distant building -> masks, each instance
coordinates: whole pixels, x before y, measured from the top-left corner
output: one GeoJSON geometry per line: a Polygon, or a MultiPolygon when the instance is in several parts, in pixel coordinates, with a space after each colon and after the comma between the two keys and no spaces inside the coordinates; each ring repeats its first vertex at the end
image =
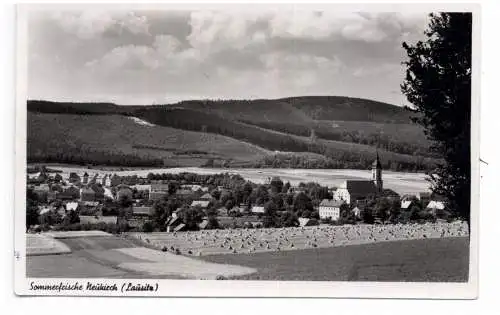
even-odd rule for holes
{"type": "Polygon", "coordinates": [[[192,196],[193,196],[193,191],[192,191],[188,189],[179,189],[175,192],[175,196],[179,198],[188,198],[192,196]]]}
{"type": "Polygon", "coordinates": [[[69,176],[68,182],[72,184],[76,185],[80,184],[81,180],[80,176],[76,173],[75,172],[71,172],[69,176]]]}
{"type": "Polygon", "coordinates": [[[213,200],[213,197],[208,193],[206,193],[199,198],[202,200],[213,200]]]}
{"type": "Polygon", "coordinates": [[[121,177],[116,174],[114,174],[110,179],[109,186],[114,187],[119,185],[123,182],[122,181],[121,177]]]}
{"type": "Polygon", "coordinates": [[[149,200],[159,200],[168,195],[169,189],[169,184],[155,183],[154,183],[150,185],[149,194],[149,200]]]}
{"type": "Polygon", "coordinates": [[[63,193],[70,198],[67,199],[79,199],[80,197],[80,189],[79,189],[75,186],[72,185],[65,189],[63,193]]]}
{"type": "Polygon", "coordinates": [[[226,216],[230,213],[229,212],[227,208],[223,206],[218,209],[217,210],[217,215],[220,216],[226,216]]]}
{"type": "Polygon", "coordinates": [[[84,187],[80,189],[80,201],[95,201],[95,193],[92,189],[87,187],[84,187]]]}
{"type": "Polygon", "coordinates": [[[377,188],[373,182],[374,181],[358,180],[347,180],[336,190],[333,196],[335,200],[340,201],[344,201],[348,204],[365,203],[367,199],[377,196],[377,188]]]}
{"type": "Polygon", "coordinates": [[[211,201],[207,200],[195,200],[191,203],[191,207],[199,206],[203,209],[209,208],[208,207],[211,201]]]}
{"type": "Polygon", "coordinates": [[[304,218],[300,217],[302,218],[298,218],[299,224],[300,227],[313,226],[318,225],[318,221],[315,219],[304,218]]]}
{"type": "Polygon", "coordinates": [[[119,200],[126,197],[127,198],[132,199],[133,195],[133,191],[132,190],[129,186],[121,184],[116,187],[116,199],[119,200]]]}
{"type": "Polygon", "coordinates": [[[378,152],[377,153],[376,158],[372,165],[372,180],[347,180],[334,192],[333,196],[335,200],[344,201],[349,204],[357,204],[364,205],[368,199],[378,196],[383,195],[384,189],[383,190],[382,167],[378,152]]]}
{"type": "Polygon", "coordinates": [[[409,210],[413,202],[413,200],[405,200],[401,201],[401,210],[409,210]]]}
{"type": "Polygon", "coordinates": [[[445,202],[440,200],[431,200],[428,204],[426,208],[426,209],[434,212],[437,210],[444,210],[446,206],[445,202]]]}
{"type": "Polygon", "coordinates": [[[361,218],[361,212],[360,208],[358,208],[357,206],[355,207],[351,210],[353,214],[357,219],[361,218]]]}
{"type": "Polygon", "coordinates": [[[163,191],[156,191],[152,192],[149,192],[149,200],[156,201],[154,200],[159,200],[166,196],[168,196],[168,193],[163,191]]]}
{"type": "Polygon", "coordinates": [[[91,184],[90,187],[94,192],[95,194],[95,200],[98,201],[103,201],[105,196],[105,189],[101,186],[97,184],[91,184]]]}
{"type": "Polygon", "coordinates": [[[208,220],[206,219],[203,220],[203,221],[198,224],[198,228],[201,230],[203,230],[207,228],[208,224],[208,220]]]}
{"type": "Polygon", "coordinates": [[[82,184],[85,185],[87,185],[89,181],[89,175],[86,171],[83,176],[82,184]]]}
{"type": "Polygon", "coordinates": [[[372,180],[376,188],[377,193],[381,194],[383,191],[382,169],[382,166],[380,161],[378,152],[377,151],[376,159],[372,164],[372,180]]]}
{"type": "Polygon", "coordinates": [[[319,206],[319,215],[320,219],[324,219],[329,218],[334,221],[337,221],[340,217],[340,206],[345,203],[344,201],[336,200],[331,200],[325,199],[323,200],[322,200],[319,206]]]}
{"type": "Polygon", "coordinates": [[[419,199],[423,204],[428,203],[431,199],[431,193],[429,192],[418,192],[416,195],[417,199],[419,199]]]}
{"type": "Polygon", "coordinates": [[[78,208],[79,204],[76,202],[69,202],[67,203],[66,204],[66,211],[76,211],[78,208]]]}
{"type": "Polygon", "coordinates": [[[251,212],[254,213],[263,213],[261,214],[265,213],[265,210],[263,206],[254,206],[251,208],[251,212]]]}
{"type": "Polygon", "coordinates": [[[152,216],[153,214],[153,209],[152,207],[144,206],[134,206],[133,209],[133,215],[136,216],[152,216]]]}

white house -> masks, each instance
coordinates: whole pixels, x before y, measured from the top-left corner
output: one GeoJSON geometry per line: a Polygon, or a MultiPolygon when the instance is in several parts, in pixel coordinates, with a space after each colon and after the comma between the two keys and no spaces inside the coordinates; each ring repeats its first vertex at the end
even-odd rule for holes
{"type": "Polygon", "coordinates": [[[251,210],[252,213],[265,213],[265,210],[263,206],[253,206],[251,210]]]}
{"type": "Polygon", "coordinates": [[[76,202],[70,202],[66,203],[66,210],[69,211],[76,211],[78,207],[78,203],[76,202]]]}
{"type": "Polygon", "coordinates": [[[329,218],[335,221],[339,219],[340,217],[340,206],[345,203],[343,202],[345,201],[323,199],[319,206],[319,213],[320,219],[324,219],[329,218]]]}
{"type": "Polygon", "coordinates": [[[401,201],[401,210],[408,210],[413,202],[412,200],[405,200],[401,201]]]}
{"type": "Polygon", "coordinates": [[[439,210],[444,210],[445,208],[445,202],[443,201],[431,200],[427,206],[426,208],[429,210],[434,210],[432,211],[439,210]]]}

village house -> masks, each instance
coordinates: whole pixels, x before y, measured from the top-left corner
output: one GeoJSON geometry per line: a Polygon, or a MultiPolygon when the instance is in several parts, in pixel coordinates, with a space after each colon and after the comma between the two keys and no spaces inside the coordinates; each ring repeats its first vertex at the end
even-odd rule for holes
{"type": "Polygon", "coordinates": [[[206,193],[199,198],[202,200],[209,200],[209,201],[213,200],[213,197],[208,193],[206,193]]]}
{"type": "Polygon", "coordinates": [[[66,211],[77,211],[79,205],[78,202],[70,202],[66,203],[66,211]]]}
{"type": "Polygon", "coordinates": [[[75,172],[71,172],[69,175],[68,182],[75,185],[79,185],[81,181],[81,180],[80,176],[76,173],[75,172]]]}
{"type": "Polygon", "coordinates": [[[98,201],[104,201],[105,193],[105,191],[103,187],[97,184],[91,184],[90,187],[94,192],[95,194],[95,200],[98,201]]]}
{"type": "Polygon", "coordinates": [[[121,184],[116,187],[116,199],[119,200],[122,198],[127,198],[132,199],[133,195],[132,189],[128,186],[123,184],[121,184]]]}
{"type": "Polygon", "coordinates": [[[105,175],[104,176],[101,181],[101,184],[105,186],[106,187],[111,187],[111,176],[107,174],[105,175]]]}
{"type": "Polygon", "coordinates": [[[194,192],[188,189],[178,189],[175,193],[175,195],[177,198],[184,199],[188,198],[192,196],[193,196],[194,192]]]}
{"type": "Polygon", "coordinates": [[[228,209],[224,206],[223,206],[217,209],[217,215],[220,216],[228,216],[229,214],[229,213],[228,209]]]}
{"type": "Polygon", "coordinates": [[[343,202],[345,201],[323,199],[325,200],[322,200],[319,206],[319,215],[320,219],[325,219],[329,218],[334,221],[337,221],[340,217],[340,206],[345,203],[343,202]]]}
{"type": "Polygon", "coordinates": [[[151,207],[145,206],[133,206],[133,216],[144,217],[149,217],[153,215],[153,210],[155,210],[151,207]]]}
{"type": "Polygon", "coordinates": [[[191,202],[191,207],[194,207],[198,206],[202,208],[203,209],[207,209],[211,201],[209,200],[195,200],[191,202]]]}
{"type": "Polygon", "coordinates": [[[426,209],[432,213],[436,214],[436,210],[445,210],[446,206],[446,205],[445,201],[441,200],[431,200],[427,205],[426,209]]]}
{"type": "Polygon", "coordinates": [[[305,218],[300,217],[302,218],[298,218],[299,224],[300,227],[313,226],[318,225],[318,224],[317,220],[313,219],[305,218]]]}
{"type": "Polygon", "coordinates": [[[169,184],[155,183],[154,183],[150,185],[149,196],[149,200],[156,201],[154,200],[159,200],[168,195],[169,189],[169,184]]]}
{"type": "Polygon", "coordinates": [[[263,206],[253,206],[251,209],[251,213],[255,213],[257,214],[259,213],[264,214],[265,212],[265,210],[263,206]]]}
{"type": "Polygon", "coordinates": [[[354,207],[351,211],[354,216],[356,219],[360,219],[361,217],[361,210],[360,208],[356,206],[357,207],[354,207]]]}
{"type": "Polygon", "coordinates": [[[87,185],[89,182],[89,175],[86,171],[83,176],[82,184],[85,185],[87,185]]]}
{"type": "Polygon", "coordinates": [[[410,209],[412,204],[413,204],[413,200],[411,199],[403,199],[401,202],[401,210],[405,211],[410,209]]]}
{"type": "Polygon", "coordinates": [[[91,188],[87,187],[84,187],[80,189],[80,201],[94,201],[95,199],[95,193],[91,188]]]}
{"type": "Polygon", "coordinates": [[[112,175],[114,176],[111,176],[109,184],[111,184],[108,186],[113,187],[117,186],[121,184],[122,184],[122,180],[121,177],[116,174],[112,175]]]}

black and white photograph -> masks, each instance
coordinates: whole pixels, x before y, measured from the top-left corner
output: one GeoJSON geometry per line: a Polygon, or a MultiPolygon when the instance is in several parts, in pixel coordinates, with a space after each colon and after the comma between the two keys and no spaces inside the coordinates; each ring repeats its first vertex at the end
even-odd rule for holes
{"type": "Polygon", "coordinates": [[[18,295],[271,296],[474,298],[477,294],[478,127],[478,6],[394,5],[207,5],[33,5],[18,5],[17,55],[15,263],[18,295]]]}

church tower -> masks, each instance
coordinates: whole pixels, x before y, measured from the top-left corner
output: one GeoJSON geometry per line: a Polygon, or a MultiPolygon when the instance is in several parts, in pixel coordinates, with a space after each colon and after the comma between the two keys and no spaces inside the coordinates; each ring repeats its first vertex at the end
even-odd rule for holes
{"type": "Polygon", "coordinates": [[[376,187],[378,192],[381,193],[383,192],[382,170],[382,168],[377,150],[376,160],[373,162],[372,167],[372,180],[374,183],[376,187]]]}

